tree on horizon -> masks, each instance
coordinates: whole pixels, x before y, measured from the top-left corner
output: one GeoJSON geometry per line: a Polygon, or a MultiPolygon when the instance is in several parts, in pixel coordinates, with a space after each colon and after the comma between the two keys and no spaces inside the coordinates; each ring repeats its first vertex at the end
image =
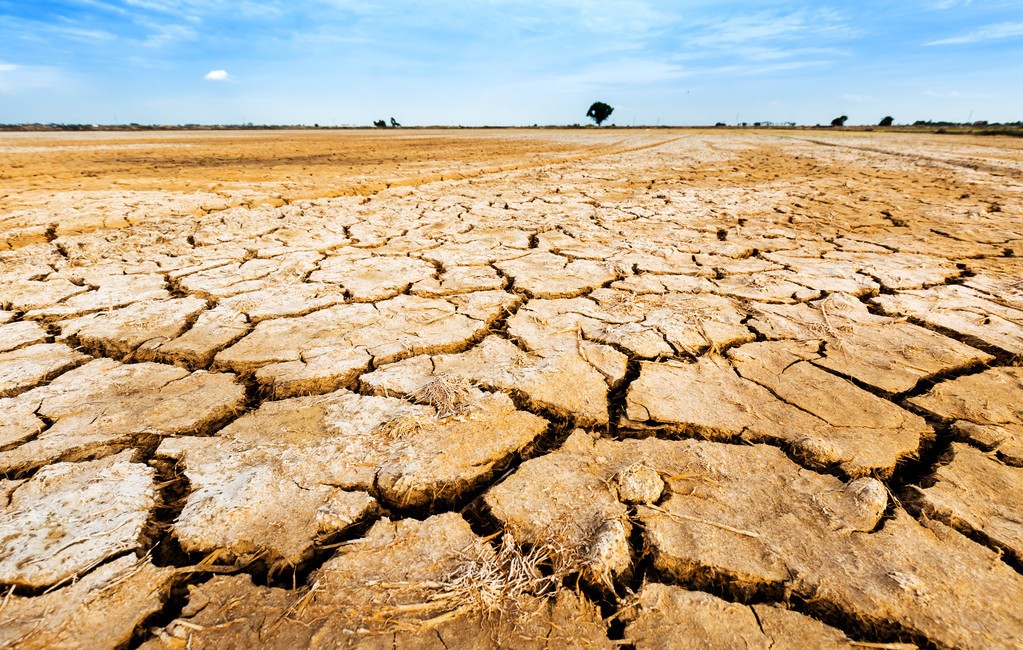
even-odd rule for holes
{"type": "Polygon", "coordinates": [[[586,116],[594,121],[598,127],[613,113],[614,109],[613,107],[601,101],[597,101],[592,104],[587,112],[586,116]]]}
{"type": "Polygon", "coordinates": [[[883,127],[888,127],[892,126],[894,119],[892,116],[886,116],[879,122],[878,126],[883,127]]]}
{"type": "Polygon", "coordinates": [[[848,116],[844,115],[836,118],[831,121],[831,127],[843,127],[845,123],[848,119],[848,116]]]}

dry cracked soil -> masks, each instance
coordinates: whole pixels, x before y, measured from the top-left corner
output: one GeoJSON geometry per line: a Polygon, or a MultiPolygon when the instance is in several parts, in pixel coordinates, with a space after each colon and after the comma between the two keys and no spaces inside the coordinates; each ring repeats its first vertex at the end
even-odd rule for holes
{"type": "Polygon", "coordinates": [[[1023,640],[1023,140],[866,132],[588,129],[575,131],[469,131],[5,134],[0,142],[0,648],[794,648],[1020,648],[1023,640]]]}

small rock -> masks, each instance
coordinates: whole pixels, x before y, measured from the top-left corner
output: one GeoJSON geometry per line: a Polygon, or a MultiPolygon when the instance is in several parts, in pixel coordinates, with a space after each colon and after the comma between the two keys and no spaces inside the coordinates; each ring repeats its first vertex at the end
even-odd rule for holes
{"type": "Polygon", "coordinates": [[[616,474],[615,479],[617,485],[619,498],[623,503],[632,504],[642,503],[653,504],[661,498],[665,485],[656,471],[650,467],[640,464],[635,464],[616,474]]]}

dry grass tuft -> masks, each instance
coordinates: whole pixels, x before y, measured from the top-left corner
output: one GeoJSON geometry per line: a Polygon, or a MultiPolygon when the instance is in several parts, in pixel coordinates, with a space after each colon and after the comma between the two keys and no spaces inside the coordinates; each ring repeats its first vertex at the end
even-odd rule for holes
{"type": "Polygon", "coordinates": [[[481,613],[485,618],[502,618],[515,614],[523,596],[538,596],[551,595],[561,579],[553,574],[545,576],[540,566],[551,563],[551,553],[545,547],[534,547],[525,553],[516,543],[512,535],[505,534],[496,552],[484,547],[475,548],[475,556],[471,556],[439,584],[433,600],[445,603],[454,609],[481,613]]]}
{"type": "Polygon", "coordinates": [[[577,570],[581,560],[577,551],[569,546],[566,536],[559,534],[547,535],[543,544],[531,547],[527,551],[517,544],[513,535],[505,532],[496,551],[488,546],[480,545],[452,572],[436,585],[436,590],[431,599],[454,610],[479,613],[485,618],[509,618],[513,621],[521,613],[520,608],[526,602],[544,601],[554,596],[566,576],[577,570]]]}
{"type": "Polygon", "coordinates": [[[617,290],[610,296],[604,297],[599,302],[600,306],[612,314],[616,314],[632,316],[637,314],[641,314],[647,309],[647,301],[645,297],[632,291],[622,290],[617,290]]]}
{"type": "Polygon", "coordinates": [[[387,587],[400,591],[411,590],[417,594],[414,603],[379,606],[372,614],[372,620],[383,624],[386,631],[428,629],[460,616],[475,615],[498,626],[507,625],[512,631],[523,620],[556,595],[564,577],[575,570],[577,554],[569,549],[562,536],[551,535],[545,544],[526,550],[519,546],[512,535],[505,533],[496,549],[483,541],[465,550],[456,568],[438,582],[422,583],[392,583],[387,587]]]}
{"type": "Polygon", "coordinates": [[[462,414],[471,409],[475,396],[477,384],[463,377],[445,374],[439,374],[410,395],[411,401],[435,407],[438,417],[444,418],[462,414]]]}
{"type": "Polygon", "coordinates": [[[381,434],[391,439],[404,440],[422,432],[428,426],[435,423],[436,418],[428,416],[415,412],[404,412],[383,422],[373,429],[373,433],[381,434]]]}

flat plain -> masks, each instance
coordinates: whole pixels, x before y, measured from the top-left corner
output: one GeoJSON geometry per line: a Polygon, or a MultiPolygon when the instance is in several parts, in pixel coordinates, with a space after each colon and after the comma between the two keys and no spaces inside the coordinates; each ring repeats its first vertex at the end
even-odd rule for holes
{"type": "Polygon", "coordinates": [[[1007,138],[839,131],[603,129],[12,133],[0,135],[0,472],[0,648],[422,647],[609,648],[1016,648],[1023,633],[1023,140],[1007,138]]]}

